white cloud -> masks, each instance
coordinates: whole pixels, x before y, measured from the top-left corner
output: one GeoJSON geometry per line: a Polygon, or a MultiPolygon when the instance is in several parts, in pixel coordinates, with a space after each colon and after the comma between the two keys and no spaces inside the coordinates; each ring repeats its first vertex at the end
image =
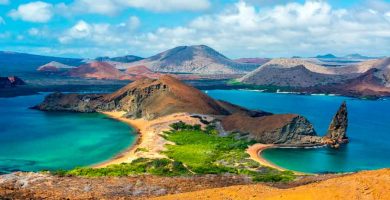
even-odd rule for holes
{"type": "Polygon", "coordinates": [[[118,0],[118,2],[120,2],[130,7],[140,8],[153,11],[162,12],[175,11],[179,10],[183,11],[191,11],[204,10],[209,8],[211,3],[207,0],[185,0],[187,1],[179,0],[118,0]]]}
{"type": "Polygon", "coordinates": [[[20,19],[24,21],[35,22],[42,23],[47,22],[52,18],[53,14],[53,6],[50,4],[40,1],[36,1],[30,3],[19,5],[17,9],[14,9],[9,12],[9,16],[13,18],[14,19],[20,19]]]}
{"type": "Polygon", "coordinates": [[[36,36],[40,34],[40,33],[39,29],[35,28],[32,28],[28,30],[29,35],[34,36],[36,36]]]}
{"type": "Polygon", "coordinates": [[[9,4],[9,0],[0,0],[0,5],[5,5],[9,4]]]}
{"type": "Polygon", "coordinates": [[[390,51],[390,46],[384,44],[390,44],[390,26],[388,12],[384,13],[374,8],[367,7],[356,9],[334,9],[325,1],[310,0],[303,3],[288,3],[284,5],[280,5],[267,9],[259,9],[243,1],[238,2],[233,6],[217,14],[201,16],[195,19],[187,25],[173,28],[161,28],[156,31],[145,34],[137,39],[142,41],[143,46],[148,47],[156,52],[179,45],[188,44],[206,44],[235,57],[246,56],[274,56],[311,55],[328,52],[343,54],[356,52],[370,54],[375,53],[385,55],[390,51]],[[155,47],[157,41],[159,45],[155,47]]]}
{"type": "Polygon", "coordinates": [[[0,25],[5,24],[5,20],[0,16],[0,25]]]}
{"type": "Polygon", "coordinates": [[[341,9],[332,8],[326,1],[309,0],[304,3],[288,3],[262,9],[242,1],[229,6],[217,13],[198,17],[187,24],[174,27],[161,27],[149,32],[141,32],[140,21],[137,17],[133,16],[121,23],[115,24],[102,23],[98,24],[85,21],[80,21],[68,29],[51,35],[58,36],[61,43],[74,49],[79,47],[78,51],[85,56],[107,55],[105,52],[120,55],[130,51],[131,53],[146,56],[180,45],[206,44],[220,51],[230,57],[267,56],[275,57],[280,56],[291,56],[295,55],[310,56],[321,53],[333,53],[341,55],[352,53],[359,53],[371,55],[389,55],[390,48],[390,12],[375,6],[367,6],[355,8],[341,9]],[[95,52],[87,50],[92,48],[95,52]]]}
{"type": "Polygon", "coordinates": [[[64,12],[62,13],[92,13],[106,15],[114,15],[128,8],[136,8],[143,9],[151,11],[159,12],[182,11],[195,11],[204,10],[209,8],[211,3],[207,0],[144,0],[75,0],[72,4],[68,4],[60,3],[55,6],[64,12]]]}
{"type": "Polygon", "coordinates": [[[83,20],[78,21],[75,25],[66,31],[59,38],[60,43],[66,44],[68,43],[80,41],[83,42],[90,42],[95,45],[102,45],[106,46],[113,45],[117,45],[122,43],[128,39],[130,39],[129,33],[131,33],[137,29],[140,24],[140,20],[135,16],[131,16],[127,21],[119,24],[113,25],[106,23],[89,23],[83,20]]]}

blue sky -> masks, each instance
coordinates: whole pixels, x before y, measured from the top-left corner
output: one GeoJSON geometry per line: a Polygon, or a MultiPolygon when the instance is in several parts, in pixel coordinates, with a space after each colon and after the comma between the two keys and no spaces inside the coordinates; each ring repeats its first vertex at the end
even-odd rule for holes
{"type": "Polygon", "coordinates": [[[146,57],[180,45],[206,44],[231,58],[248,57],[273,57],[310,56],[319,54],[332,53],[339,55],[358,53],[373,56],[390,56],[390,0],[362,0],[358,1],[324,0],[301,0],[297,1],[281,0],[120,0],[65,0],[61,1],[45,0],[37,1],[15,0],[0,0],[0,50],[14,51],[48,55],[79,57],[114,56],[132,54],[146,57]]]}

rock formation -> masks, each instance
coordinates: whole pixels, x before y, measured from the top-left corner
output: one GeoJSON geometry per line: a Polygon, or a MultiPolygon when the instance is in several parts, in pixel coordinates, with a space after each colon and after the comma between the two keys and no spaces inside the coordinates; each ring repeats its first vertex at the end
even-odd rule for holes
{"type": "Polygon", "coordinates": [[[19,77],[13,76],[9,76],[11,77],[0,77],[0,88],[4,88],[15,87],[18,85],[25,85],[25,82],[21,79],[19,77]]]}
{"type": "Polygon", "coordinates": [[[157,80],[145,78],[136,81],[126,86],[111,94],[67,94],[55,93],[47,96],[43,103],[35,107],[36,109],[52,111],[96,112],[105,111],[125,111],[128,118],[138,118],[153,119],[170,114],[184,112],[194,114],[210,115],[221,121],[222,128],[226,131],[231,132],[238,132],[244,137],[259,142],[281,144],[292,144],[296,145],[307,144],[319,144],[321,138],[317,136],[310,122],[303,117],[298,115],[278,115],[266,112],[250,110],[241,107],[227,102],[215,100],[205,94],[197,89],[185,84],[177,79],[167,75],[163,75],[157,80]]]}
{"type": "Polygon", "coordinates": [[[317,145],[321,143],[321,137],[318,137],[312,125],[308,120],[301,116],[293,114],[269,115],[257,117],[250,117],[241,113],[237,113],[226,117],[221,122],[224,130],[233,133],[239,133],[241,137],[256,141],[265,144],[273,144],[296,145],[300,146],[309,145],[317,145]]]}
{"type": "Polygon", "coordinates": [[[348,142],[348,138],[346,134],[348,125],[348,116],[346,102],[344,101],[341,105],[339,109],[332,120],[327,133],[323,138],[324,142],[324,143],[328,144],[332,147],[338,148],[340,144],[346,143],[348,142]]]}

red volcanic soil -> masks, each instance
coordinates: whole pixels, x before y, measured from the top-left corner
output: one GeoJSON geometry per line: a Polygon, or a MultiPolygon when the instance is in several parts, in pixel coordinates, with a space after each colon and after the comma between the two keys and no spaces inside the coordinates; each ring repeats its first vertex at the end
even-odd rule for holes
{"type": "Polygon", "coordinates": [[[108,63],[104,62],[93,62],[83,65],[82,65],[76,68],[71,69],[68,73],[69,76],[76,77],[88,78],[105,79],[122,80],[129,79],[128,77],[119,70],[117,69],[112,65],[108,63]]]}

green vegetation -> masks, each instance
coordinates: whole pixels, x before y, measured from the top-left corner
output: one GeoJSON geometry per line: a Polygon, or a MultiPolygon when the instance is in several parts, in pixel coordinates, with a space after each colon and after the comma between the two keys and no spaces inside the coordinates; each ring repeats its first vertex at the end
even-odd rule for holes
{"type": "Polygon", "coordinates": [[[215,125],[209,125],[203,130],[198,129],[199,125],[192,126],[184,124],[182,121],[171,125],[173,131],[165,132],[164,136],[166,139],[175,143],[175,145],[167,145],[167,150],[163,153],[171,159],[181,162],[189,169],[193,172],[199,174],[217,174],[224,173],[243,174],[251,176],[254,181],[262,181],[266,182],[271,181],[288,181],[294,179],[294,176],[292,172],[280,172],[274,169],[266,167],[261,167],[257,162],[252,160],[246,152],[247,147],[255,143],[254,142],[240,139],[236,139],[234,135],[223,137],[216,135],[215,125]]]}
{"type": "MultiPolygon", "coordinates": [[[[289,171],[283,172],[267,167],[262,167],[255,161],[251,160],[245,150],[250,145],[254,144],[254,142],[240,139],[236,139],[234,135],[223,137],[219,136],[213,124],[207,125],[204,130],[198,125],[189,125],[182,122],[178,122],[171,125],[172,130],[165,132],[162,136],[166,139],[176,144],[174,145],[167,145],[167,150],[163,152],[169,159],[150,159],[142,158],[135,160],[131,163],[126,163],[113,165],[103,168],[77,168],[67,171],[62,170],[51,173],[62,176],[68,175],[94,177],[103,176],[124,176],[142,174],[150,174],[162,176],[177,176],[197,174],[218,174],[227,173],[244,175],[248,175],[255,181],[269,182],[284,181],[289,181],[295,178],[294,174],[289,171]]],[[[146,149],[139,149],[137,151],[145,151],[146,149]]]]}
{"type": "Polygon", "coordinates": [[[152,159],[140,158],[135,160],[131,163],[126,163],[110,165],[104,168],[76,168],[68,171],[64,171],[64,170],[52,172],[53,174],[62,176],[66,175],[83,176],[91,177],[108,176],[124,176],[142,174],[150,174],[164,176],[173,176],[186,175],[190,174],[187,168],[180,162],[174,161],[167,159],[152,159]]]}

